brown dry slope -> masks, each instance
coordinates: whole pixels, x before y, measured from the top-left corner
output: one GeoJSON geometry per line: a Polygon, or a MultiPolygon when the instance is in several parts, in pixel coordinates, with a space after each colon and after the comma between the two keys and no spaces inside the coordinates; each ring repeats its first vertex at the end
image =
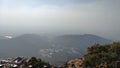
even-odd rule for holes
{"type": "Polygon", "coordinates": [[[83,60],[82,58],[78,58],[70,60],[67,62],[66,63],[63,67],[66,68],[82,68],[83,60]]]}

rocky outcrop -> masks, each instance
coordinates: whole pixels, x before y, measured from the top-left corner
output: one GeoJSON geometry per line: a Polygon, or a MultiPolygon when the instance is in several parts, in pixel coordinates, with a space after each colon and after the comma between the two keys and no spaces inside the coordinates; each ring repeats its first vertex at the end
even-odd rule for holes
{"type": "Polygon", "coordinates": [[[83,61],[83,59],[81,58],[75,58],[77,59],[73,59],[66,62],[67,63],[63,65],[62,68],[84,68],[82,67],[83,61]]]}

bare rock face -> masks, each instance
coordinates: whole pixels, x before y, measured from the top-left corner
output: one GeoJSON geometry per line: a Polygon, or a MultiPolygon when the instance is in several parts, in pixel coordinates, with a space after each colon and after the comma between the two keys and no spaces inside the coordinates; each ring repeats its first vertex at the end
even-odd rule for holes
{"type": "Polygon", "coordinates": [[[81,58],[78,58],[70,60],[67,62],[66,63],[63,67],[64,68],[83,68],[82,65],[83,63],[83,59],[81,58]]]}

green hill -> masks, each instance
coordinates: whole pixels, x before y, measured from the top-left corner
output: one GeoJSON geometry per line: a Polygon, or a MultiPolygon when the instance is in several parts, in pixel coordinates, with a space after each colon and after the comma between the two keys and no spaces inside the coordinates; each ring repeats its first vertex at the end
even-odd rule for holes
{"type": "Polygon", "coordinates": [[[84,57],[83,65],[85,68],[89,67],[92,68],[96,67],[94,68],[102,68],[100,67],[109,68],[115,68],[116,62],[117,61],[119,61],[120,59],[120,42],[113,42],[115,43],[104,45],[96,44],[90,47],[89,48],[88,46],[87,53],[84,57]]]}

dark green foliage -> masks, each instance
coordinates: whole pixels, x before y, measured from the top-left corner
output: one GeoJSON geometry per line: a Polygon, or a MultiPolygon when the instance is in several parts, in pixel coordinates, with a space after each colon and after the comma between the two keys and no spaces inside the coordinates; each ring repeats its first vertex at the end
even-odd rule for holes
{"type": "Polygon", "coordinates": [[[96,44],[88,48],[87,54],[84,56],[84,62],[83,66],[86,67],[95,68],[93,67],[100,68],[101,64],[102,65],[107,68],[115,68],[115,64],[117,60],[118,62],[120,59],[120,43],[119,42],[115,42],[113,43],[108,45],[104,45],[96,44]]]}
{"type": "Polygon", "coordinates": [[[37,59],[36,57],[32,57],[27,63],[27,66],[32,65],[32,68],[47,68],[51,68],[51,65],[50,64],[46,62],[41,60],[42,59],[37,59]],[[44,67],[44,66],[45,66],[46,67],[44,67]]]}

